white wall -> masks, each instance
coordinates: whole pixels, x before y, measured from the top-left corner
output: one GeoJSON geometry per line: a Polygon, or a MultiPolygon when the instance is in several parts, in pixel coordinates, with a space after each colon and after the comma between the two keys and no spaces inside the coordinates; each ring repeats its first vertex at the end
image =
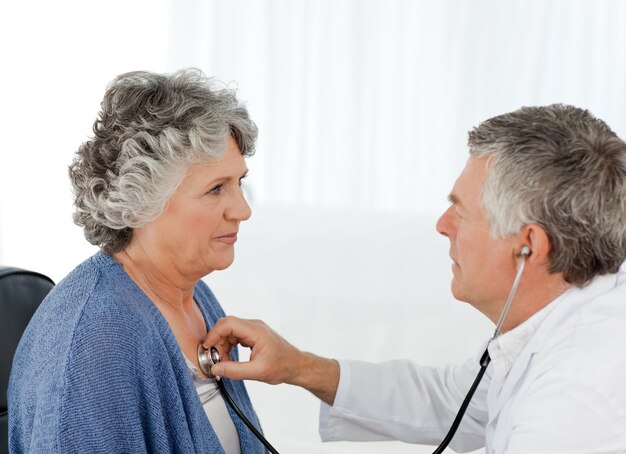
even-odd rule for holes
{"type": "Polygon", "coordinates": [[[159,71],[168,71],[166,50],[169,42],[169,3],[165,0],[157,0],[130,2],[119,0],[103,2],[68,1],[11,1],[0,2],[0,78],[2,95],[0,105],[0,263],[41,270],[58,280],[95,250],[83,239],[81,231],[71,222],[72,204],[67,168],[77,147],[89,137],[106,84],[117,74],[134,69],[143,68],[159,71]]]}
{"type": "MultiPolygon", "coordinates": [[[[66,173],[74,151],[88,136],[107,82],[121,72],[138,69],[169,71],[193,65],[238,88],[260,128],[257,157],[250,159],[249,188],[255,215],[243,229],[234,267],[208,278],[228,312],[267,320],[298,345],[324,354],[369,359],[403,356],[434,364],[457,360],[473,352],[490,328],[481,316],[448,295],[447,243],[434,232],[434,220],[445,206],[447,194],[466,157],[466,131],[485,118],[526,105],[566,102],[585,107],[608,122],[622,137],[626,135],[626,3],[618,0],[515,0],[511,1],[413,0],[244,0],[26,1],[7,0],[0,3],[0,138],[0,263],[40,270],[58,280],[94,251],[71,221],[71,195],[66,173]]],[[[397,443],[378,445],[333,444],[322,446],[316,440],[316,400],[299,390],[250,383],[254,401],[272,441],[286,452],[429,452],[397,443]]]]}

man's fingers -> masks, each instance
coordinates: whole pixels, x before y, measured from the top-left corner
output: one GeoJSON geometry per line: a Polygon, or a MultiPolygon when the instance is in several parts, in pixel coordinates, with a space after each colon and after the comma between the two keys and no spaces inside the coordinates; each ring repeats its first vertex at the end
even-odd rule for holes
{"type": "Polygon", "coordinates": [[[214,376],[237,380],[258,379],[258,365],[250,362],[222,361],[211,367],[211,372],[214,376]]]}
{"type": "Polygon", "coordinates": [[[281,351],[284,355],[286,346],[290,346],[261,321],[240,319],[232,316],[228,316],[217,321],[206,337],[204,345],[208,347],[215,346],[219,350],[239,344],[253,349],[248,362],[221,361],[212,368],[212,375],[238,380],[251,379],[273,384],[282,382],[285,375],[284,368],[274,366],[281,357],[281,351]]]}
{"type": "Polygon", "coordinates": [[[241,344],[250,347],[254,346],[256,339],[256,332],[258,325],[253,321],[240,319],[233,316],[227,316],[217,321],[207,335],[203,343],[205,347],[210,348],[211,346],[224,345],[223,342],[226,341],[232,345],[241,344]]]}
{"type": "Polygon", "coordinates": [[[235,317],[230,317],[226,317],[218,320],[215,324],[209,331],[204,341],[204,346],[207,348],[217,345],[222,345],[225,341],[229,342],[237,338],[233,334],[233,325],[235,317]]]}

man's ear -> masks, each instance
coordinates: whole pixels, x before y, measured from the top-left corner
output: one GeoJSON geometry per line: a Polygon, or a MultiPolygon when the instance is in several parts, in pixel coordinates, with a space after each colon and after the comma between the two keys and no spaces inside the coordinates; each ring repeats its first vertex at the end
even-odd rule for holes
{"type": "Polygon", "coordinates": [[[537,224],[528,224],[523,227],[520,233],[519,253],[524,245],[530,249],[530,254],[527,258],[527,262],[537,265],[549,264],[549,255],[551,248],[550,238],[545,230],[537,224]]]}

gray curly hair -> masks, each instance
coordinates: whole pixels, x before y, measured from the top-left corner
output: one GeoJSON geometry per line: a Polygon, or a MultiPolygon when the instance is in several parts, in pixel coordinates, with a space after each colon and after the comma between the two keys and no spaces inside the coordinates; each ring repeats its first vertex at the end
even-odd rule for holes
{"type": "Polygon", "coordinates": [[[491,233],[495,238],[518,233],[524,224],[536,223],[545,230],[551,242],[550,261],[550,272],[561,272],[567,282],[583,287],[596,275],[616,272],[626,257],[626,145],[604,122],[585,110],[571,106],[556,104],[543,107],[527,107],[486,120],[469,133],[469,146],[471,155],[488,157],[490,170],[483,189],[482,200],[491,224],[491,233]]]}
{"type": "Polygon", "coordinates": [[[168,201],[182,181],[190,165],[216,161],[223,153],[229,136],[233,137],[244,156],[253,156],[257,130],[246,109],[236,98],[234,90],[219,86],[197,69],[184,69],[169,75],[140,71],[125,73],[115,78],[108,86],[93,128],[94,136],[80,146],[69,169],[74,195],[74,222],[83,228],[86,239],[111,254],[120,251],[131,241],[133,229],[157,218],[163,211],[168,201]]]}

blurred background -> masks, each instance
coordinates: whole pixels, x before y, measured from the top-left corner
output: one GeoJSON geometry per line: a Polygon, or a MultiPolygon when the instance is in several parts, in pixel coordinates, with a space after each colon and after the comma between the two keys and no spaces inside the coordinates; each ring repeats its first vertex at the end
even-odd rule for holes
{"type": "MultiPolygon", "coordinates": [[[[57,281],[95,251],[71,220],[72,198],[66,169],[76,148],[89,137],[107,83],[120,73],[141,69],[167,73],[183,67],[197,67],[237,90],[260,129],[256,156],[248,160],[250,175],[245,184],[254,217],[242,227],[234,266],[206,277],[227,312],[245,317],[262,318],[298,347],[336,358],[353,358],[374,361],[402,357],[437,366],[477,354],[482,341],[491,334],[491,325],[479,313],[449,296],[450,265],[447,240],[436,233],[433,224],[447,205],[446,197],[465,160],[467,131],[482,120],[523,106],[562,102],[584,107],[604,120],[622,137],[626,137],[626,2],[612,0],[212,0],[4,1],[0,2],[0,138],[0,263],[42,271],[57,281]]],[[[301,389],[252,383],[248,387],[268,438],[282,452],[315,453],[427,453],[433,449],[394,442],[321,444],[317,432],[318,401],[301,389]]]]}

